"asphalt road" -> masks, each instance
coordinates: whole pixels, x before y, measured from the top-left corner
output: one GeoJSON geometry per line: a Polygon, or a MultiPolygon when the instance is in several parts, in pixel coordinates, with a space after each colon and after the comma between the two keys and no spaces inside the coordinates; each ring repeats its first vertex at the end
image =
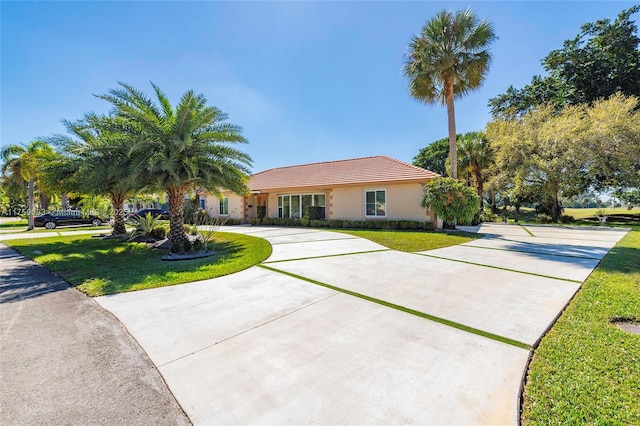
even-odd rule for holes
{"type": "Polygon", "coordinates": [[[163,379],[145,353],[114,316],[103,309],[90,298],[79,292],[38,264],[19,255],[15,251],[0,243],[0,425],[92,425],[97,424],[120,425],[190,425],[189,420],[167,387],[163,379]]]}

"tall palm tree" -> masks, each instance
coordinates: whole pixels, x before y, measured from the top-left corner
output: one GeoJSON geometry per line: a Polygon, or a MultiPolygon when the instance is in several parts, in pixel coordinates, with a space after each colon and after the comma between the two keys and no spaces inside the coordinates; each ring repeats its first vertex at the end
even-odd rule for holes
{"type": "Polygon", "coordinates": [[[55,152],[51,146],[42,140],[35,140],[26,145],[9,145],[3,148],[0,152],[0,156],[4,162],[2,169],[3,174],[12,174],[15,181],[19,176],[22,180],[27,182],[28,202],[28,230],[34,229],[34,197],[36,186],[40,173],[47,162],[55,157],[55,152]]]}
{"type": "Polygon", "coordinates": [[[484,174],[492,161],[492,152],[489,142],[484,133],[480,132],[469,132],[460,137],[457,146],[459,150],[458,163],[459,167],[470,171],[473,176],[476,183],[476,187],[480,200],[480,211],[483,207],[483,196],[484,190],[483,186],[486,178],[484,174]]]}
{"type": "Polygon", "coordinates": [[[108,196],[111,201],[114,218],[113,235],[126,235],[125,222],[127,217],[123,207],[127,198],[139,188],[140,183],[134,180],[135,172],[133,162],[129,154],[132,141],[127,134],[112,129],[120,129],[122,122],[117,117],[96,115],[91,112],[76,122],[63,121],[69,135],[57,135],[51,138],[52,142],[62,147],[66,155],[62,160],[51,165],[47,171],[59,178],[59,186],[71,192],[108,196]]]}
{"type": "Polygon", "coordinates": [[[120,87],[98,97],[114,105],[116,114],[127,121],[129,128],[121,130],[130,134],[135,141],[130,153],[137,166],[135,179],[150,190],[161,189],[168,195],[170,223],[169,238],[174,246],[182,247],[185,238],[184,227],[184,200],[186,192],[195,186],[214,192],[221,188],[240,193],[245,193],[251,159],[248,155],[232,147],[236,143],[246,143],[240,127],[226,122],[227,116],[217,108],[206,105],[206,98],[191,91],[186,92],[174,108],[159,87],[151,83],[157,99],[156,103],[130,85],[119,83],[120,87]]]}
{"type": "Polygon", "coordinates": [[[443,10],[425,24],[419,36],[414,36],[408,47],[403,73],[409,80],[409,89],[411,96],[425,103],[440,103],[447,106],[451,172],[451,177],[457,178],[456,126],[455,122],[454,99],[480,87],[488,71],[491,58],[488,48],[496,38],[492,24],[487,19],[480,21],[470,9],[455,12],[443,10]]]}

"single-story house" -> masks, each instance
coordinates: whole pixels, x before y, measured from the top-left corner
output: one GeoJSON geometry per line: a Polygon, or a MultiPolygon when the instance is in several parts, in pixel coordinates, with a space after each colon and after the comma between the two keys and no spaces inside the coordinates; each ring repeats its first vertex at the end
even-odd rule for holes
{"type": "Polygon", "coordinates": [[[423,196],[422,184],[440,175],[431,171],[385,156],[373,156],[360,158],[274,168],[252,175],[248,184],[251,194],[243,196],[222,190],[221,199],[211,195],[202,196],[200,203],[212,216],[223,215],[246,222],[257,217],[257,206],[266,206],[266,217],[302,218],[307,205],[322,207],[325,219],[349,220],[409,220],[434,223],[441,228],[441,221],[437,219],[433,211],[428,211],[420,206],[423,196]]]}

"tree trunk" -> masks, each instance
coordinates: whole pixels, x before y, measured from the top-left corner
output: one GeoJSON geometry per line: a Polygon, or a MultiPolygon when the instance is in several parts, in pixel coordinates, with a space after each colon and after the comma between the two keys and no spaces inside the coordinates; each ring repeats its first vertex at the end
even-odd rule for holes
{"type": "Polygon", "coordinates": [[[451,172],[450,177],[457,179],[457,156],[456,133],[455,115],[454,104],[453,82],[451,78],[445,78],[444,84],[446,105],[447,109],[448,123],[449,147],[450,168],[451,172]]]}
{"type": "Polygon", "coordinates": [[[39,196],[40,204],[40,208],[43,210],[48,210],[50,202],[50,198],[47,194],[41,193],[39,196]]]}
{"type": "Polygon", "coordinates": [[[126,200],[126,193],[114,193],[109,194],[112,202],[114,213],[114,224],[112,234],[113,236],[126,234],[125,222],[126,220],[126,213],[124,210],[124,204],[126,200]]]}
{"type": "Polygon", "coordinates": [[[515,222],[518,223],[519,221],[519,213],[521,205],[521,202],[518,200],[516,200],[514,204],[515,208],[515,212],[514,217],[515,222]]]}
{"type": "Polygon", "coordinates": [[[480,205],[479,207],[481,212],[483,209],[483,186],[482,175],[478,163],[474,161],[474,162],[470,163],[476,180],[477,187],[477,191],[480,198],[480,202],[479,200],[480,205]]]}
{"type": "Polygon", "coordinates": [[[34,210],[34,202],[35,182],[35,178],[29,178],[28,187],[28,231],[34,229],[34,216],[36,213],[34,210]]]}
{"type": "Polygon", "coordinates": [[[185,190],[176,186],[167,187],[167,193],[169,204],[170,228],[168,237],[172,244],[172,246],[183,247],[185,237],[184,226],[184,217],[183,213],[185,190]]]}
{"type": "Polygon", "coordinates": [[[70,204],[68,194],[64,193],[66,194],[62,194],[61,199],[61,206],[62,210],[66,210],[70,208],[70,204]]]}

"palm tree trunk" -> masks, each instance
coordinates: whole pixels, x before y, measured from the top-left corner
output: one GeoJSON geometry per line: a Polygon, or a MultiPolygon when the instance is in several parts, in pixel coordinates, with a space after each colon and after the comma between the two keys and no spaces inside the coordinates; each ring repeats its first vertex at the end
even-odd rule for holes
{"type": "Polygon", "coordinates": [[[64,193],[66,194],[62,194],[61,199],[61,206],[62,210],[66,210],[70,208],[69,198],[68,194],[64,193]]]}
{"type": "Polygon", "coordinates": [[[28,187],[28,231],[34,229],[34,217],[36,213],[34,210],[34,204],[35,182],[35,178],[29,178],[28,187]]]}
{"type": "Polygon", "coordinates": [[[480,199],[479,204],[480,202],[479,208],[481,212],[483,209],[483,187],[482,174],[479,167],[478,163],[474,161],[471,164],[472,169],[474,174],[477,186],[477,191],[480,199]]]}
{"type": "Polygon", "coordinates": [[[184,216],[183,214],[185,190],[182,188],[176,186],[172,186],[166,189],[169,203],[169,210],[170,224],[169,235],[168,237],[173,246],[183,247],[185,237],[184,226],[184,216]]]}
{"type": "Polygon", "coordinates": [[[121,193],[113,192],[109,194],[112,202],[114,213],[114,223],[112,235],[122,235],[126,234],[125,222],[126,220],[126,214],[124,210],[124,204],[126,200],[126,193],[121,193]]]}
{"type": "Polygon", "coordinates": [[[448,122],[449,147],[450,167],[451,172],[450,177],[457,179],[457,156],[456,133],[455,114],[454,103],[453,82],[451,78],[445,78],[444,86],[445,90],[445,99],[447,108],[448,122]]]}

